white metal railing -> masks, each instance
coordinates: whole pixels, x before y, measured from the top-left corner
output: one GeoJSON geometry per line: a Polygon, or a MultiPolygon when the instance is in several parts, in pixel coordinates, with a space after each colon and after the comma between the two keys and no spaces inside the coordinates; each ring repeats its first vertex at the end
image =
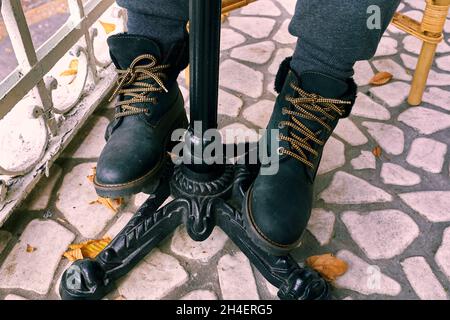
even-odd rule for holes
{"type": "MultiPolygon", "coordinates": [[[[49,167],[94,110],[103,100],[114,82],[115,74],[109,60],[97,59],[94,47],[95,39],[100,32],[94,25],[102,15],[109,13],[109,18],[117,22],[118,31],[124,30],[126,22],[125,12],[114,4],[115,0],[67,0],[70,14],[68,20],[45,43],[35,50],[25,16],[19,0],[0,0],[1,12],[6,29],[11,41],[18,64],[13,72],[0,82],[0,128],[8,121],[14,123],[12,114],[18,113],[24,119],[17,122],[22,126],[26,126],[26,121],[35,121],[29,124],[40,128],[40,132],[33,132],[30,136],[36,135],[35,140],[31,139],[27,144],[39,144],[29,147],[39,149],[30,157],[24,156],[21,163],[21,154],[7,151],[17,142],[14,138],[20,128],[12,127],[0,133],[0,159],[12,158],[9,166],[0,163],[0,226],[31,190],[43,174],[48,175],[49,167]],[[78,69],[75,77],[70,84],[60,81],[54,72],[59,63],[69,54],[78,61],[78,69]]],[[[100,51],[108,51],[104,46],[100,51]]],[[[20,134],[22,141],[24,135],[20,134]]]]}

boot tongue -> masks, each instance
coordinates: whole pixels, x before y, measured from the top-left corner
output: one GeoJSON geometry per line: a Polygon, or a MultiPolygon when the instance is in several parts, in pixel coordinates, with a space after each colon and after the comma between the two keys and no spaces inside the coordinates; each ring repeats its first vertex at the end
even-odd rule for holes
{"type": "Polygon", "coordinates": [[[349,88],[348,84],[344,81],[332,77],[327,75],[315,72],[305,72],[299,75],[300,85],[302,89],[309,93],[317,94],[325,98],[331,98],[329,99],[339,98],[346,94],[349,88]]]}
{"type": "Polygon", "coordinates": [[[159,47],[157,43],[153,40],[144,36],[134,35],[124,33],[111,36],[107,40],[112,58],[117,68],[123,69],[127,69],[131,64],[135,58],[142,55],[147,54],[153,55],[157,61],[161,61],[161,52],[159,47]]]}

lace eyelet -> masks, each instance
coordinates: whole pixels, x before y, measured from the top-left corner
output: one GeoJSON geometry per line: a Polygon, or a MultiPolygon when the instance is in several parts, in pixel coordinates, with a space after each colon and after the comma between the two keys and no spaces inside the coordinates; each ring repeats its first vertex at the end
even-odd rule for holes
{"type": "Polygon", "coordinates": [[[283,123],[279,122],[281,123],[278,123],[278,127],[279,129],[283,129],[285,127],[283,123]]]}
{"type": "Polygon", "coordinates": [[[288,113],[288,109],[285,107],[283,107],[282,110],[282,114],[285,115],[288,113]]]}
{"type": "Polygon", "coordinates": [[[278,150],[277,151],[278,155],[280,155],[280,156],[284,154],[285,148],[284,147],[280,147],[276,149],[278,150]]]}

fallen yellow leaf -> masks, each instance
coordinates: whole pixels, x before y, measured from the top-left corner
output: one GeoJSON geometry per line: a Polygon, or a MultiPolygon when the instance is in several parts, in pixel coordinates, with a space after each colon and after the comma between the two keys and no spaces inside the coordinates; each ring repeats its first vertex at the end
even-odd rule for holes
{"type": "Polygon", "coordinates": [[[61,218],[57,217],[56,220],[64,224],[67,222],[67,221],[61,218]]]}
{"type": "Polygon", "coordinates": [[[109,237],[105,237],[105,238],[98,240],[89,241],[85,246],[81,248],[81,252],[82,252],[84,258],[94,258],[111,242],[111,238],[109,237]]]}
{"type": "Polygon", "coordinates": [[[103,239],[91,240],[77,244],[71,244],[68,249],[70,249],[65,252],[63,256],[72,261],[80,260],[85,258],[89,258],[94,259],[111,241],[111,237],[104,237],[103,239]]]}
{"type": "MultiPolygon", "coordinates": [[[[95,200],[90,202],[89,204],[100,204],[117,213],[119,208],[123,203],[123,198],[118,198],[114,199],[108,198],[99,197],[95,200]]],[[[96,167],[92,167],[92,174],[87,176],[87,179],[92,183],[93,183],[95,178],[96,172],[96,167]]]]}
{"type": "Polygon", "coordinates": [[[393,77],[393,76],[391,73],[387,72],[379,72],[370,80],[370,84],[378,86],[383,85],[389,82],[393,77]]]}
{"type": "Polygon", "coordinates": [[[78,70],[78,59],[72,59],[69,64],[69,68],[61,73],[60,76],[72,76],[77,74],[78,70]]]}
{"type": "Polygon", "coordinates": [[[69,249],[72,250],[77,250],[83,248],[83,246],[85,246],[87,242],[82,242],[84,243],[77,244],[73,244],[69,245],[69,249]]]}
{"type": "Polygon", "coordinates": [[[91,175],[87,176],[87,179],[92,183],[93,183],[95,178],[96,172],[96,167],[93,167],[92,169],[93,173],[91,175]]]}
{"type": "Polygon", "coordinates": [[[330,281],[334,281],[338,277],[342,275],[347,271],[348,267],[347,263],[331,254],[325,254],[323,255],[319,255],[310,257],[306,260],[306,264],[321,274],[326,280],[330,281]]]}
{"type": "Polygon", "coordinates": [[[77,74],[77,70],[71,69],[69,69],[64,71],[59,75],[62,76],[72,76],[77,74]]]}
{"type": "Polygon", "coordinates": [[[123,198],[118,198],[114,199],[108,198],[99,197],[95,200],[90,202],[89,204],[100,204],[106,207],[116,213],[118,212],[118,210],[123,203],[123,198]]]}
{"type": "Polygon", "coordinates": [[[78,64],[78,59],[72,59],[69,65],[69,69],[72,69],[77,70],[78,68],[79,62],[78,64]]]}
{"type": "Polygon", "coordinates": [[[104,29],[106,33],[107,34],[108,34],[115,31],[116,27],[116,25],[112,23],[110,23],[99,21],[102,26],[104,29]]]}
{"type": "Polygon", "coordinates": [[[28,253],[32,253],[32,252],[36,251],[36,248],[32,247],[31,245],[27,244],[26,252],[28,253]]]}
{"type": "Polygon", "coordinates": [[[372,151],[373,155],[378,158],[381,157],[382,153],[382,150],[380,146],[376,146],[372,151]]]}
{"type": "Polygon", "coordinates": [[[83,255],[82,254],[81,249],[77,248],[79,249],[69,250],[62,255],[68,259],[68,260],[72,262],[83,259],[83,255]]]}
{"type": "Polygon", "coordinates": [[[224,23],[229,16],[229,13],[223,13],[225,14],[221,14],[221,22],[224,23]]]}

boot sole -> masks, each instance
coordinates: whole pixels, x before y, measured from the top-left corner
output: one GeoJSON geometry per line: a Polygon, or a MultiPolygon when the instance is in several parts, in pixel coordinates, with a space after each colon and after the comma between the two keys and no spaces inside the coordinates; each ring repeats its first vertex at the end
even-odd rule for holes
{"type": "MultiPolygon", "coordinates": [[[[171,161],[170,156],[166,153],[171,151],[173,144],[170,139],[171,135],[168,133],[165,144],[165,149],[162,153],[162,156],[158,163],[148,172],[139,178],[129,182],[121,184],[107,185],[98,183],[94,178],[94,186],[97,193],[100,197],[111,198],[117,198],[137,194],[142,192],[146,194],[153,194],[159,185],[161,176],[163,173],[167,161],[171,161]]],[[[175,123],[171,131],[172,132],[179,128],[187,128],[189,123],[188,122],[187,116],[184,112],[181,119],[175,123]]]]}
{"type": "Polygon", "coordinates": [[[291,245],[285,245],[279,244],[271,240],[259,230],[254,221],[253,215],[251,207],[251,197],[253,189],[252,185],[247,192],[245,197],[243,206],[244,210],[243,214],[244,222],[247,227],[247,234],[250,238],[258,247],[262,249],[266,252],[275,256],[285,256],[289,254],[292,250],[296,248],[300,240],[296,243],[291,245]]]}
{"type": "Polygon", "coordinates": [[[152,170],[143,176],[133,181],[126,183],[122,184],[110,185],[105,185],[99,184],[94,178],[94,183],[95,189],[97,193],[100,197],[111,198],[117,198],[121,197],[128,196],[142,192],[148,194],[152,194],[156,189],[159,185],[160,181],[160,177],[164,168],[166,161],[169,161],[165,155],[156,165],[152,170]]]}

